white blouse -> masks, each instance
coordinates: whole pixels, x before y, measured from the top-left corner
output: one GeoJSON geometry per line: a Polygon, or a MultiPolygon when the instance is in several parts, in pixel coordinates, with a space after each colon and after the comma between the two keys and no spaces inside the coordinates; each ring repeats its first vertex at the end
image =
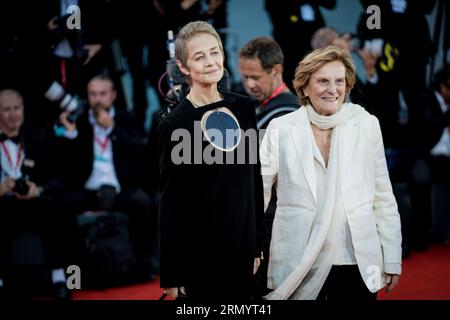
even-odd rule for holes
{"type": "MultiPolygon", "coordinates": [[[[339,243],[337,247],[338,249],[333,265],[356,265],[357,263],[354,253],[354,249],[353,245],[349,226],[346,216],[342,223],[339,227],[339,243]]],[[[317,185],[317,202],[321,204],[324,200],[324,196],[326,193],[325,189],[326,185],[326,168],[324,160],[315,140],[314,138],[313,149],[314,163],[317,185]]]]}

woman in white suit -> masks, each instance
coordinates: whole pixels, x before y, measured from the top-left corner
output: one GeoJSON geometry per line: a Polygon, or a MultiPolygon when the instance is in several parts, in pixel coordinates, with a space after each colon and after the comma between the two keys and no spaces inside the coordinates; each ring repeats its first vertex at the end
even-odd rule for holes
{"type": "Polygon", "coordinates": [[[345,101],[355,82],[355,67],[348,52],[331,46],[310,52],[299,64],[295,72],[294,86],[303,107],[297,111],[273,120],[266,131],[261,148],[261,159],[266,207],[270,199],[272,187],[275,183],[278,197],[276,214],[273,224],[268,273],[268,287],[274,290],[267,295],[266,299],[361,299],[374,300],[378,290],[386,285],[389,292],[397,285],[401,271],[401,229],[399,215],[388,174],[379,122],[360,106],[345,101]]]}

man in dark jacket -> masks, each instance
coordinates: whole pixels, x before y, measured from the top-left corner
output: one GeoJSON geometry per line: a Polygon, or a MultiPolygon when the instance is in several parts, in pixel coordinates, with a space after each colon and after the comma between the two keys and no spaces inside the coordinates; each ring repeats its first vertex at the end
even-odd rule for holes
{"type": "Polygon", "coordinates": [[[273,24],[273,36],[283,50],[286,58],[285,66],[286,72],[285,79],[289,87],[292,87],[292,81],[294,77],[295,68],[304,55],[311,50],[310,42],[313,34],[317,29],[326,26],[321,12],[321,8],[332,9],[336,6],[336,0],[291,0],[282,2],[275,0],[265,0],[265,7],[273,24]]]}
{"type": "MultiPolygon", "coordinates": [[[[23,99],[17,91],[10,89],[5,89],[0,92],[0,209],[1,214],[0,233],[0,292],[3,288],[3,281],[9,261],[7,253],[12,240],[23,233],[37,234],[43,241],[49,263],[52,269],[52,278],[55,299],[70,299],[70,293],[67,288],[63,264],[63,254],[67,249],[64,236],[65,230],[65,225],[59,212],[54,198],[61,187],[55,169],[50,160],[50,151],[46,142],[44,130],[33,129],[23,125],[24,115],[23,99]]],[[[14,292],[21,297],[24,292],[14,292]]],[[[7,281],[5,287],[9,287],[7,281]]]]}
{"type": "Polygon", "coordinates": [[[420,112],[414,115],[414,126],[411,130],[411,136],[417,147],[418,159],[421,160],[423,169],[416,167],[413,175],[415,179],[419,181],[422,188],[418,190],[424,195],[417,193],[410,196],[423,198],[426,206],[412,212],[409,239],[413,247],[426,248],[428,229],[431,225],[432,241],[442,243],[450,240],[450,217],[449,213],[450,179],[449,168],[450,162],[450,67],[448,66],[439,70],[435,75],[431,90],[424,92],[418,102],[418,106],[412,110],[419,110],[420,112]],[[431,173],[431,175],[425,175],[420,172],[431,173]]]}
{"type": "Polygon", "coordinates": [[[242,80],[247,93],[257,101],[256,113],[257,129],[265,129],[271,120],[296,110],[299,108],[298,98],[290,91],[283,79],[283,71],[284,55],[279,45],[271,37],[257,37],[251,40],[240,49],[239,60],[239,67],[243,80],[242,80]]]}
{"type": "Polygon", "coordinates": [[[56,129],[59,151],[58,161],[65,188],[67,192],[62,198],[62,207],[72,216],[87,211],[110,210],[126,212],[130,219],[130,234],[141,258],[143,273],[147,273],[147,278],[152,278],[153,274],[150,249],[151,245],[150,218],[150,199],[140,186],[140,175],[142,174],[143,140],[132,116],[127,112],[115,107],[116,92],[112,81],[107,75],[97,75],[88,82],[87,91],[90,110],[78,119],[76,123],[69,122],[67,118],[67,112],[62,113],[59,120],[62,126],[56,129]]]}

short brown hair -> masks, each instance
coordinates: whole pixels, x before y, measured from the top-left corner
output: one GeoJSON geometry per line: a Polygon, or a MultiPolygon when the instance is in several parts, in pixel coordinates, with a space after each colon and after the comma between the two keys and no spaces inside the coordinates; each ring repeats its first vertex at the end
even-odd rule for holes
{"type": "Polygon", "coordinates": [[[113,80],[108,74],[104,73],[100,73],[95,75],[88,81],[88,86],[91,81],[106,81],[110,82],[113,90],[115,90],[115,84],[113,80]]]}
{"type": "Polygon", "coordinates": [[[188,41],[198,34],[207,34],[211,35],[216,38],[223,56],[224,56],[223,44],[219,35],[212,25],[206,22],[202,21],[195,21],[187,24],[180,30],[177,36],[175,43],[175,53],[176,59],[180,61],[183,66],[187,67],[188,54],[186,45],[188,41]]]}
{"type": "Polygon", "coordinates": [[[284,56],[282,50],[279,45],[275,40],[270,37],[256,37],[248,42],[240,49],[239,54],[239,58],[254,59],[259,59],[262,67],[266,71],[270,72],[277,63],[283,65],[284,61],[284,56]]]}
{"type": "Polygon", "coordinates": [[[346,50],[341,49],[335,46],[328,46],[328,47],[317,49],[306,55],[296,68],[293,83],[293,85],[300,100],[301,105],[305,105],[309,103],[309,98],[304,95],[303,89],[308,86],[312,74],[314,73],[327,63],[335,61],[341,61],[345,67],[346,96],[348,96],[356,81],[356,69],[351,57],[350,53],[346,50]]]}

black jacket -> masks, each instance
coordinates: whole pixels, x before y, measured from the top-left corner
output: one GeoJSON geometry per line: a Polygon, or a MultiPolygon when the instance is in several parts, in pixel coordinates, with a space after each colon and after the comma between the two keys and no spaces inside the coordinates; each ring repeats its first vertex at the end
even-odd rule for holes
{"type": "Polygon", "coordinates": [[[261,107],[257,107],[256,112],[256,120],[258,129],[266,129],[271,120],[297,110],[300,107],[298,99],[295,95],[290,92],[280,94],[272,99],[265,105],[261,107]]]}
{"type": "MultiPolygon", "coordinates": [[[[112,142],[114,163],[116,174],[122,190],[133,190],[139,186],[142,171],[143,149],[143,142],[134,120],[131,115],[126,112],[116,108],[116,112],[114,120],[115,124],[114,128],[109,136],[112,142]]],[[[94,156],[94,145],[93,126],[89,123],[88,116],[87,111],[77,122],[78,137],[72,140],[64,138],[56,138],[58,151],[58,163],[64,183],[66,189],[73,191],[82,190],[87,180],[92,172],[94,156]]]]}
{"type": "MultiPolygon", "coordinates": [[[[61,189],[61,182],[57,173],[56,167],[53,161],[53,149],[48,139],[46,139],[46,134],[44,130],[35,128],[31,128],[23,125],[20,130],[20,137],[25,157],[21,167],[22,175],[27,176],[28,180],[32,181],[38,186],[43,186],[45,194],[56,195],[61,189]]],[[[1,169],[1,163],[0,166],[0,178],[3,171],[1,169]]]]}

